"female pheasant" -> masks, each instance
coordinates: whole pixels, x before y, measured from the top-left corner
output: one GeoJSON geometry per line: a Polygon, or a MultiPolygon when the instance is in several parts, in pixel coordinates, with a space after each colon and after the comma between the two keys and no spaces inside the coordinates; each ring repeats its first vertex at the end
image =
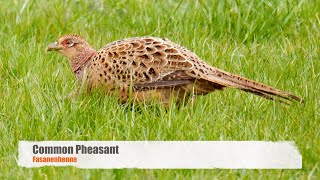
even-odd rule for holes
{"type": "Polygon", "coordinates": [[[101,88],[108,94],[115,94],[119,95],[121,102],[127,102],[130,97],[141,102],[148,102],[156,99],[167,106],[172,97],[179,103],[194,95],[204,95],[216,90],[221,90],[228,87],[235,88],[258,95],[271,100],[280,99],[302,101],[302,99],[294,95],[274,88],[224,71],[211,66],[207,64],[196,55],[187,49],[176,44],[167,39],[151,37],[139,37],[126,39],[113,42],[96,51],[79,35],[64,35],[57,40],[57,42],[51,44],[47,47],[47,51],[56,51],[62,54],[68,58],[72,69],[78,81],[87,81],[87,86],[89,90],[96,88],[101,88]]]}

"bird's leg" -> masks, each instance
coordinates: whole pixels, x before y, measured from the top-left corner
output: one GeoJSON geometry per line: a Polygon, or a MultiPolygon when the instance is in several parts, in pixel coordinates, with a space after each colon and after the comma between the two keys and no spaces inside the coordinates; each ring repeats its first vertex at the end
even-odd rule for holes
{"type": "Polygon", "coordinates": [[[195,101],[195,99],[196,97],[194,93],[191,95],[191,105],[193,108],[195,101]]]}
{"type": "Polygon", "coordinates": [[[195,88],[193,87],[191,92],[189,96],[190,97],[191,95],[190,101],[192,108],[194,105],[196,96],[195,92],[195,88]]]}

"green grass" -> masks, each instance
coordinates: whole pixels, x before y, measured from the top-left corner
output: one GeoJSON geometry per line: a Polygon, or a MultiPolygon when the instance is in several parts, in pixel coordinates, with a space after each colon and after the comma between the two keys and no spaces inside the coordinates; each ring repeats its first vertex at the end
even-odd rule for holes
{"type": "Polygon", "coordinates": [[[278,1],[181,1],[112,1],[104,2],[96,0],[87,2],[79,1],[22,1],[0,1],[0,90],[0,178],[7,177],[14,179],[19,177],[40,178],[61,178],[70,176],[76,179],[110,178],[181,179],[189,178],[198,179],[227,178],[236,179],[315,178],[320,176],[320,112],[319,102],[320,82],[319,78],[320,70],[320,1],[292,1],[288,0],[278,1]],[[117,104],[115,98],[102,96],[96,93],[90,96],[82,95],[73,100],[66,98],[75,89],[75,79],[66,60],[58,54],[46,53],[45,47],[65,33],[74,33],[81,34],[97,49],[114,40],[130,37],[148,35],[167,38],[188,48],[213,66],[265,83],[298,95],[305,99],[305,104],[294,103],[290,106],[270,101],[236,90],[230,89],[223,92],[215,92],[203,97],[198,97],[194,106],[187,106],[180,109],[173,107],[167,112],[156,105],[141,108],[139,113],[117,104]],[[273,141],[294,140],[303,156],[303,170],[142,170],[134,169],[112,170],[89,170],[66,167],[21,168],[17,164],[19,140],[205,140],[252,140],[273,141]]]}

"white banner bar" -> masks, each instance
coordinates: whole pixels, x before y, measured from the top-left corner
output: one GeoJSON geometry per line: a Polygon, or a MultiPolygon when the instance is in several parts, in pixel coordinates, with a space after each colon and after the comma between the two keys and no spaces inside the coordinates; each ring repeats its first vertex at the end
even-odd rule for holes
{"type": "Polygon", "coordinates": [[[19,141],[19,155],[18,164],[23,167],[60,166],[75,166],[79,168],[97,168],[102,169],[125,168],[162,169],[210,169],[214,168],[229,169],[302,169],[302,157],[294,143],[290,141],[276,142],[252,141],[41,141],[37,142],[19,141]]]}

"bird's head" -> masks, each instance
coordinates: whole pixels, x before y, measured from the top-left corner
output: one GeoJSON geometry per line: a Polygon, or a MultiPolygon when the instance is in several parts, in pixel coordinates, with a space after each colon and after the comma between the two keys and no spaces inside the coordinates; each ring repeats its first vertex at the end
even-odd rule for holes
{"type": "Polygon", "coordinates": [[[57,41],[51,44],[47,47],[47,51],[55,51],[65,56],[69,59],[69,63],[71,66],[73,72],[75,73],[82,69],[83,69],[83,67],[91,58],[96,52],[90,45],[90,44],[86,42],[83,38],[78,35],[65,35],[60,37],[57,41]]]}
{"type": "Polygon", "coordinates": [[[82,56],[91,52],[95,52],[95,51],[81,36],[72,34],[73,35],[66,35],[62,36],[55,42],[51,44],[47,47],[47,51],[55,51],[65,56],[70,60],[78,59],[80,55],[81,56],[82,56]]]}

